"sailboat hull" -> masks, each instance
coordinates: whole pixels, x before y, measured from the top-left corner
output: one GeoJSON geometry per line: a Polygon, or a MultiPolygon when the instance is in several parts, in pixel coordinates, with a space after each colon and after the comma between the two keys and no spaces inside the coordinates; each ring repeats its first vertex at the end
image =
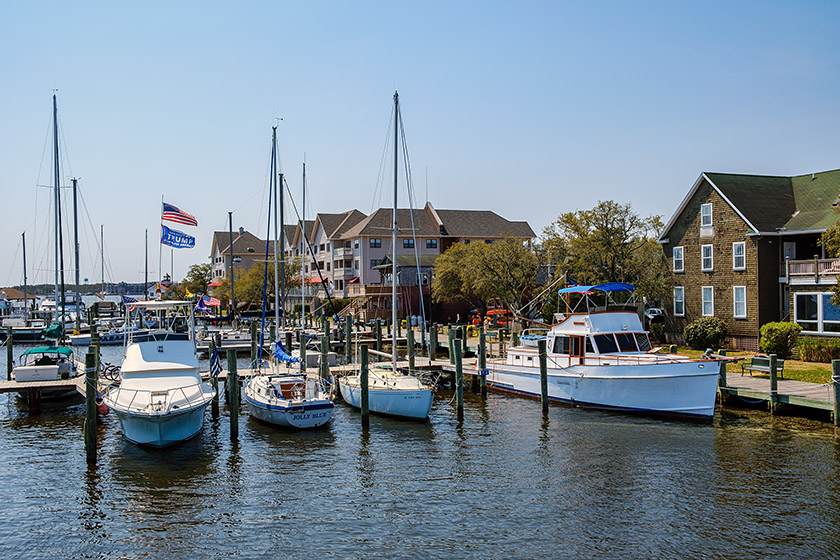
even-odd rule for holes
{"type": "MultiPolygon", "coordinates": [[[[404,388],[368,388],[369,411],[376,413],[403,418],[416,419],[421,420],[427,418],[430,411],[433,398],[433,394],[431,388],[408,389],[404,388]]],[[[361,408],[361,389],[359,384],[348,381],[348,378],[342,378],[339,382],[341,394],[346,403],[357,408],[361,408]]]]}

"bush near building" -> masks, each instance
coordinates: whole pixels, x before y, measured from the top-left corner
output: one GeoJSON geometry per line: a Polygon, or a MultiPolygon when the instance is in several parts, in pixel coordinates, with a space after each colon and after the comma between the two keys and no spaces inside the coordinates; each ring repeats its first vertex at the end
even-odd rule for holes
{"type": "Polygon", "coordinates": [[[789,358],[796,347],[801,326],[795,323],[787,322],[773,322],[764,324],[760,329],[760,337],[759,346],[761,351],[768,354],[776,354],[778,358],[783,359],[789,358]]]}
{"type": "Polygon", "coordinates": [[[692,348],[698,350],[703,350],[707,348],[719,348],[723,343],[727,334],[727,327],[724,321],[716,317],[705,317],[696,320],[686,326],[684,332],[686,343],[692,348]]]}

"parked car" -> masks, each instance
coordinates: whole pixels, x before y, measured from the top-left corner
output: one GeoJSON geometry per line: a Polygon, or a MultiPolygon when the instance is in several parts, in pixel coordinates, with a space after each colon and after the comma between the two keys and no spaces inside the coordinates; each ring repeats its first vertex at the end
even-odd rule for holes
{"type": "Polygon", "coordinates": [[[660,308],[649,308],[644,310],[644,323],[646,327],[653,323],[664,323],[665,316],[664,311],[660,308]]]}

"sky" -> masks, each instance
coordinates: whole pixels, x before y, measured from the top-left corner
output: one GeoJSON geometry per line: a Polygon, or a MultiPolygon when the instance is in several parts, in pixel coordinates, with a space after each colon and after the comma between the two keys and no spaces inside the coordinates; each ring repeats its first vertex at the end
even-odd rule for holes
{"type": "MultiPolygon", "coordinates": [[[[428,199],[436,208],[491,210],[512,221],[527,221],[538,235],[562,213],[588,209],[605,200],[627,203],[641,216],[660,215],[666,222],[703,171],[789,176],[840,168],[840,61],[840,3],[815,1],[597,2],[535,1],[313,2],[79,2],[4,2],[0,7],[0,170],[3,203],[0,286],[23,282],[21,234],[26,231],[28,283],[51,283],[54,275],[50,208],[52,95],[57,89],[63,186],[76,176],[82,201],[79,221],[81,276],[93,284],[101,279],[99,232],[104,228],[106,281],[143,282],[145,269],[144,248],[148,229],[150,279],[173,268],[176,281],[194,264],[209,262],[212,231],[227,231],[229,211],[234,223],[265,239],[271,129],[277,123],[280,158],[292,199],[300,209],[302,162],[307,162],[307,217],[357,208],[364,213],[393,204],[378,183],[391,116],[393,92],[398,89],[418,208],[428,199]],[[180,228],[196,238],[196,248],[159,252],[161,199],[195,215],[200,226],[180,228]]],[[[72,279],[72,250],[64,255],[72,279]]]]}

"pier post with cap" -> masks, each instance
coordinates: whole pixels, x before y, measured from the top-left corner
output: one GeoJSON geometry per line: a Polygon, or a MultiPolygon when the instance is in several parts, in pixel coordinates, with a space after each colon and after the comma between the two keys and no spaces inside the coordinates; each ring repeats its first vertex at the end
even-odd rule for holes
{"type": "Polygon", "coordinates": [[[84,441],[87,463],[95,463],[96,459],[96,447],[97,437],[96,430],[97,414],[96,391],[97,382],[96,371],[96,360],[93,349],[89,349],[85,357],[85,411],[84,434],[84,441]]]}
{"type": "Polygon", "coordinates": [[[538,346],[539,361],[540,373],[540,389],[542,410],[543,414],[547,414],[549,410],[548,387],[547,366],[546,343],[546,339],[538,339],[538,346]]]}
{"type": "Polygon", "coordinates": [[[369,389],[368,354],[368,345],[363,343],[360,347],[360,407],[362,419],[362,424],[363,428],[369,427],[369,389]]]}
{"type": "Polygon", "coordinates": [[[457,419],[459,422],[463,421],[464,415],[463,386],[463,374],[462,351],[460,344],[456,344],[455,347],[454,357],[455,361],[455,379],[456,393],[457,419]]]}
{"type": "Polygon", "coordinates": [[[239,393],[239,379],[237,369],[237,353],[235,349],[227,349],[227,356],[228,371],[227,382],[229,392],[228,397],[228,402],[230,414],[230,433],[232,441],[238,439],[238,428],[239,406],[240,402],[239,393]]]}
{"type": "Polygon", "coordinates": [[[482,324],[479,328],[478,371],[480,393],[482,397],[486,397],[487,393],[487,375],[486,352],[486,337],[484,327],[482,324]]]}

